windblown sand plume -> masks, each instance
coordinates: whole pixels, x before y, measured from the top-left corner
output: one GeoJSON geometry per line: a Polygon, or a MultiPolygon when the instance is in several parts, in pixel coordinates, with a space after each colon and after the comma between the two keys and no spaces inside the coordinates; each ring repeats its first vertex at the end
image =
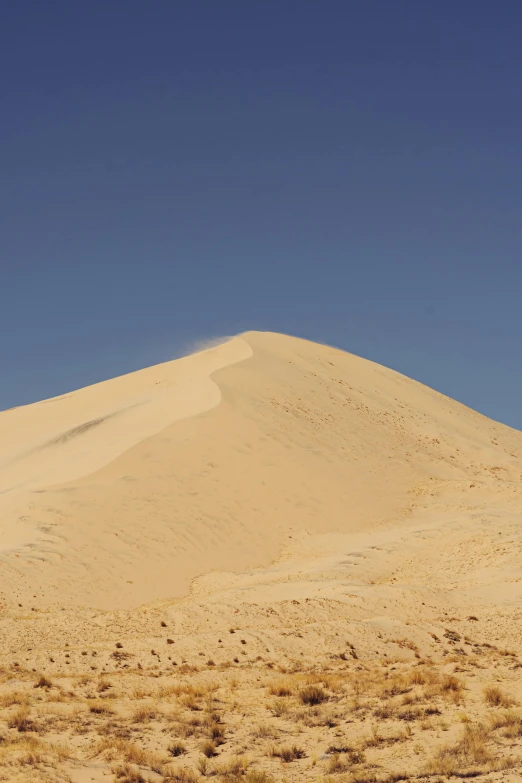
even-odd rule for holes
{"type": "Polygon", "coordinates": [[[250,332],[204,351],[46,401],[0,413],[0,571],[2,675],[0,694],[0,779],[41,781],[240,780],[250,783],[274,781],[392,781],[466,774],[489,780],[519,780],[522,771],[521,644],[522,591],[521,524],[522,435],[398,373],[336,349],[277,334],[250,332]]]}

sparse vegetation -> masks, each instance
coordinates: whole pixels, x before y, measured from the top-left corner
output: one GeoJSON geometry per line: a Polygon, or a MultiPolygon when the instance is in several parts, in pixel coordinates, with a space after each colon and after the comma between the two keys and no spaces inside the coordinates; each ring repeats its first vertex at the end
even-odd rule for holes
{"type": "Polygon", "coordinates": [[[406,779],[402,773],[377,771],[400,756],[416,776],[470,775],[515,767],[516,755],[509,750],[522,741],[522,715],[513,706],[515,700],[506,689],[486,679],[493,660],[497,679],[516,681],[514,656],[483,646],[468,657],[479,665],[473,680],[469,661],[464,668],[461,657],[444,658],[439,662],[408,658],[352,664],[352,669],[340,658],[309,670],[299,661],[275,670],[273,663],[253,660],[242,669],[216,664],[212,671],[187,664],[178,665],[174,674],[151,667],[79,674],[56,673],[52,678],[17,669],[0,678],[0,715],[8,732],[0,746],[0,775],[4,758],[21,768],[37,769],[46,764],[62,765],[71,759],[94,758],[111,772],[116,783],[154,779],[182,783],[195,783],[207,779],[222,783],[272,783],[282,778],[339,783],[390,783],[406,779]],[[74,742],[45,742],[45,734],[74,736],[74,742]],[[458,726],[457,738],[444,743],[438,738],[442,731],[453,737],[458,726]]]}

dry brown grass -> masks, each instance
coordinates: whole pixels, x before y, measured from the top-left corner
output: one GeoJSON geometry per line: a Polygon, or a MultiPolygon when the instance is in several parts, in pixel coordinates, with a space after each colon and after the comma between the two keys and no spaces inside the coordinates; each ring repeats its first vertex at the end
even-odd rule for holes
{"type": "Polygon", "coordinates": [[[28,693],[19,691],[12,691],[5,693],[0,696],[0,707],[5,708],[10,707],[16,705],[27,705],[29,702],[29,697],[28,693]]]}
{"type": "Polygon", "coordinates": [[[301,690],[298,695],[301,703],[308,706],[312,706],[320,704],[328,699],[328,695],[323,688],[317,685],[309,685],[301,690]]]}
{"type": "Polygon", "coordinates": [[[114,709],[110,703],[105,700],[99,699],[89,699],[86,703],[90,713],[98,715],[110,715],[114,713],[114,709]]]}
{"type": "Polygon", "coordinates": [[[148,722],[158,717],[158,710],[156,706],[152,704],[145,704],[141,705],[134,710],[131,720],[135,723],[143,723],[148,722]]]}
{"type": "Polygon", "coordinates": [[[234,780],[243,776],[247,772],[249,765],[249,760],[244,756],[235,756],[230,759],[216,766],[215,770],[217,774],[221,776],[224,781],[234,780]]]}
{"type": "Polygon", "coordinates": [[[276,727],[267,723],[261,723],[255,727],[251,733],[251,736],[256,739],[277,739],[279,732],[276,727]]]}
{"type": "Polygon", "coordinates": [[[21,705],[17,710],[10,714],[7,720],[8,728],[15,729],[19,732],[26,732],[32,730],[33,724],[30,718],[30,711],[29,707],[25,705],[21,705]]]}
{"type": "Polygon", "coordinates": [[[200,749],[201,751],[206,758],[214,758],[217,754],[217,747],[215,743],[211,740],[206,740],[201,744],[200,749]]]}
{"type": "Polygon", "coordinates": [[[327,773],[331,775],[334,774],[341,774],[349,771],[353,769],[354,763],[350,757],[350,756],[344,754],[334,753],[329,759],[327,767],[327,773]]]}
{"type": "Polygon", "coordinates": [[[40,676],[36,683],[35,682],[34,688],[42,688],[49,689],[53,687],[53,685],[52,681],[43,675],[41,676],[40,676]]]}
{"type": "Polygon", "coordinates": [[[269,686],[269,691],[270,695],[280,697],[285,697],[292,696],[294,692],[294,688],[292,683],[287,680],[284,681],[271,683],[269,686]]]}
{"type": "Polygon", "coordinates": [[[274,747],[270,749],[270,756],[280,758],[283,763],[289,763],[296,760],[301,759],[306,757],[306,753],[304,749],[295,745],[290,746],[284,746],[278,748],[274,747]]]}
{"type": "Polygon", "coordinates": [[[501,712],[495,712],[489,716],[489,729],[493,732],[503,729],[502,735],[510,740],[514,740],[522,737],[522,715],[511,710],[501,712]]]}
{"type": "Polygon", "coordinates": [[[112,737],[106,737],[99,742],[94,751],[94,756],[100,756],[109,761],[122,761],[126,763],[144,767],[148,767],[152,770],[160,774],[164,765],[162,759],[157,753],[143,749],[128,740],[112,737]]]}
{"type": "Polygon", "coordinates": [[[174,757],[178,757],[184,755],[187,751],[186,744],[178,740],[169,745],[168,749],[168,753],[174,757]]]}
{"type": "Polygon", "coordinates": [[[491,707],[498,707],[507,708],[514,705],[515,701],[501,690],[498,686],[490,685],[485,688],[483,694],[484,700],[487,705],[491,707]]]}
{"type": "Polygon", "coordinates": [[[281,717],[288,713],[290,709],[287,699],[278,699],[269,706],[270,712],[276,717],[281,717]]]}
{"type": "Polygon", "coordinates": [[[243,779],[244,783],[273,783],[274,780],[273,777],[264,771],[250,770],[243,779]]]}
{"type": "Polygon", "coordinates": [[[481,724],[473,725],[467,724],[459,740],[455,743],[442,746],[427,765],[425,770],[426,774],[451,776],[456,775],[468,777],[500,769],[507,769],[518,763],[509,757],[502,759],[488,746],[489,734],[487,728],[481,724]]]}
{"type": "Polygon", "coordinates": [[[162,774],[165,783],[198,783],[200,780],[200,776],[192,769],[187,767],[177,766],[177,767],[169,765],[169,766],[163,768],[162,774]]]}
{"type": "Polygon", "coordinates": [[[115,780],[119,783],[146,783],[146,780],[138,769],[128,764],[118,765],[112,768],[112,771],[115,776],[115,780]]]}

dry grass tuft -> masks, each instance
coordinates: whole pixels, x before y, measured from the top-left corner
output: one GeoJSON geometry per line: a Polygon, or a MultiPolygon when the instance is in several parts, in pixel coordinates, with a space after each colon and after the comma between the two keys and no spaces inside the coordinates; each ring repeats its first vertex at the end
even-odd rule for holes
{"type": "Polygon", "coordinates": [[[273,783],[274,778],[267,773],[268,772],[262,771],[252,770],[246,774],[246,775],[243,779],[245,783],[273,783]]]}
{"type": "Polygon", "coordinates": [[[42,675],[35,684],[33,688],[42,688],[49,689],[53,687],[53,685],[52,681],[43,675],[42,675]]]}
{"type": "Polygon", "coordinates": [[[178,757],[185,754],[187,751],[186,745],[180,741],[176,741],[168,747],[168,753],[174,757],[178,757]]]}
{"type": "Polygon", "coordinates": [[[139,770],[127,764],[115,767],[111,770],[115,776],[115,780],[119,783],[146,783],[146,779],[141,774],[139,770]]]}
{"type": "Polygon", "coordinates": [[[288,713],[290,708],[287,700],[283,699],[277,699],[269,708],[272,714],[276,717],[281,717],[288,713]]]}
{"type": "Polygon", "coordinates": [[[30,718],[30,711],[28,706],[22,705],[13,713],[8,717],[7,722],[8,728],[15,729],[19,732],[26,732],[32,730],[33,724],[30,718]]]}
{"type": "Polygon", "coordinates": [[[249,766],[249,762],[247,758],[243,756],[234,756],[234,757],[216,767],[216,773],[222,777],[224,781],[234,780],[243,776],[247,771],[249,766]]]}
{"type": "Polygon", "coordinates": [[[201,744],[200,749],[201,751],[206,758],[214,758],[217,754],[217,749],[216,744],[210,740],[206,740],[201,744]]]}
{"type": "Polygon", "coordinates": [[[291,746],[286,746],[279,748],[271,748],[270,755],[274,757],[280,758],[282,762],[289,763],[306,757],[306,752],[301,748],[295,745],[291,746]]]}
{"type": "Polygon", "coordinates": [[[513,699],[506,694],[497,686],[489,686],[484,689],[483,695],[485,703],[491,707],[500,707],[507,708],[511,706],[515,703],[513,699]]]}
{"type": "Polygon", "coordinates": [[[318,705],[325,701],[329,698],[327,694],[321,686],[311,685],[302,689],[299,693],[299,698],[303,705],[312,706],[318,705]]]}
{"type": "Polygon", "coordinates": [[[442,746],[428,764],[425,770],[427,774],[449,776],[466,772],[468,775],[478,768],[478,770],[493,761],[492,755],[486,744],[488,737],[488,733],[484,726],[467,724],[461,737],[455,744],[442,746]]]}
{"type": "Polygon", "coordinates": [[[395,717],[396,708],[394,704],[388,701],[375,709],[373,714],[380,719],[389,719],[395,717]]]}
{"type": "Polygon", "coordinates": [[[18,691],[11,691],[0,696],[0,707],[4,708],[16,705],[27,705],[29,701],[28,694],[18,691]]]}
{"type": "Polygon", "coordinates": [[[135,723],[141,723],[148,722],[154,719],[159,715],[157,709],[154,705],[146,704],[140,706],[136,708],[132,715],[132,721],[135,723]]]}
{"type": "Polygon", "coordinates": [[[270,695],[280,697],[287,697],[293,694],[294,690],[291,684],[287,681],[281,681],[283,682],[271,683],[269,686],[269,691],[270,695]]]}
{"type": "Polygon", "coordinates": [[[252,737],[260,739],[275,739],[279,736],[279,732],[276,727],[266,723],[260,723],[252,732],[252,737]]]}
{"type": "Polygon", "coordinates": [[[328,774],[341,774],[346,772],[350,770],[353,766],[353,764],[348,757],[340,754],[333,754],[329,759],[327,770],[328,774]]]}
{"type": "Polygon", "coordinates": [[[87,705],[90,713],[100,715],[109,715],[114,713],[114,709],[107,701],[99,699],[91,699],[87,701],[87,705]]]}
{"type": "Polygon", "coordinates": [[[176,767],[168,766],[163,768],[162,774],[163,776],[163,781],[170,783],[197,783],[200,779],[199,775],[192,769],[187,767],[176,767]]]}
{"type": "Polygon", "coordinates": [[[109,761],[123,760],[126,763],[144,767],[148,767],[159,774],[162,772],[163,763],[161,757],[157,754],[139,747],[131,742],[125,739],[113,737],[106,737],[100,741],[94,750],[94,756],[101,756],[109,761]]]}

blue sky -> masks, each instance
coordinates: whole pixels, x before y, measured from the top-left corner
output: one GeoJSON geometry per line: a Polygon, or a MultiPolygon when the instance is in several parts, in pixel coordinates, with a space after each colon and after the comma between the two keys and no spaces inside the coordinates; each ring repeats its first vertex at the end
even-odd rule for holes
{"type": "Polygon", "coordinates": [[[276,330],[327,342],[392,367],[513,426],[522,428],[522,307],[522,100],[522,6],[517,2],[447,0],[318,0],[103,2],[20,2],[3,4],[0,27],[0,409],[25,403],[178,356],[199,341],[250,329],[276,330]]]}

